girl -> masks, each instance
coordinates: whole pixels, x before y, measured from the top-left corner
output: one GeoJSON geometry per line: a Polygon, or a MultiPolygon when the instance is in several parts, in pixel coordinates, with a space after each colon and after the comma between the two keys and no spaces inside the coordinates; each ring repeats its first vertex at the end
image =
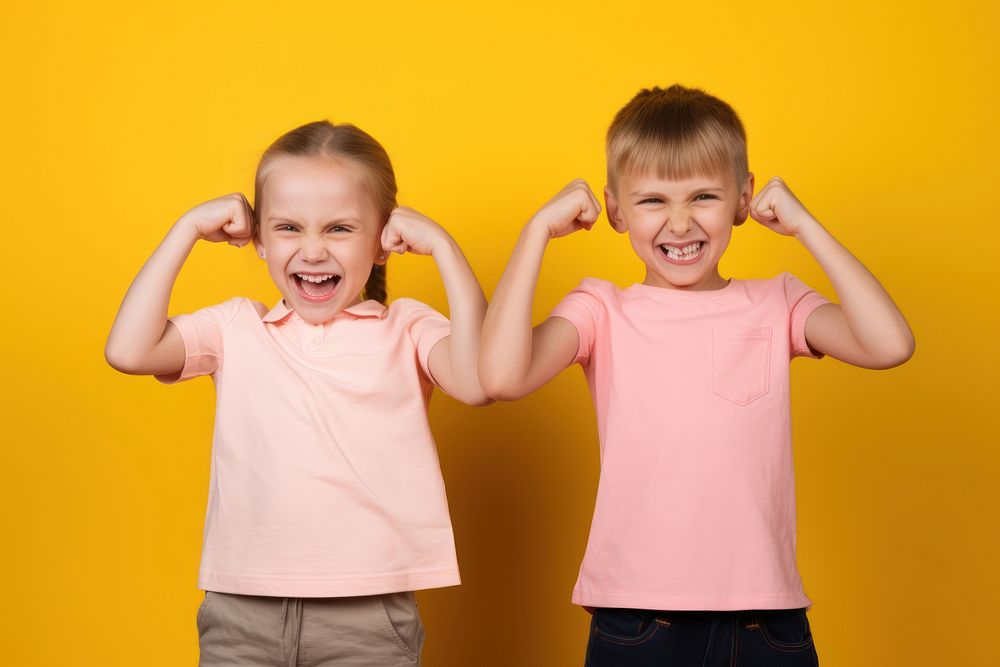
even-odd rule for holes
{"type": "Polygon", "coordinates": [[[107,342],[106,358],[113,367],[128,374],[150,374],[167,383],[210,374],[216,385],[217,405],[210,487],[199,584],[206,593],[198,618],[202,665],[419,665],[423,633],[412,590],[460,584],[445,491],[426,414],[432,384],[471,406],[489,403],[475,375],[479,334],[487,303],[462,252],[446,230],[415,211],[396,207],[396,181],[387,153],[373,138],[350,124],[309,123],[280,137],[262,156],[255,179],[255,212],[242,194],[232,194],[200,204],[179,219],[136,277],[125,296],[107,342]],[[283,298],[272,308],[242,298],[167,319],[168,300],[181,267],[198,239],[243,246],[252,242],[283,298]],[[432,255],[441,271],[452,316],[451,323],[428,306],[408,298],[386,303],[386,252],[432,255]]]}

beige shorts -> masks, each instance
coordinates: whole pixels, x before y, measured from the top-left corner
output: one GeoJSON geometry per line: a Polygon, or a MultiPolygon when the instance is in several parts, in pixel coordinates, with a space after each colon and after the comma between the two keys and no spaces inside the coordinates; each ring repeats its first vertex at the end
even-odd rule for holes
{"type": "Polygon", "coordinates": [[[283,598],[207,592],[197,615],[200,651],[199,667],[218,667],[234,665],[253,665],[281,667],[409,667],[420,664],[420,654],[424,640],[424,631],[413,593],[407,592],[368,596],[337,598],[283,598]]]}

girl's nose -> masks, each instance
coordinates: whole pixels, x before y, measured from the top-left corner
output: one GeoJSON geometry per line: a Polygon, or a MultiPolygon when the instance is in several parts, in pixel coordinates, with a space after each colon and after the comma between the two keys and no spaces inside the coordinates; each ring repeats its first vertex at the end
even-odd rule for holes
{"type": "Polygon", "coordinates": [[[315,239],[307,238],[303,240],[300,252],[304,260],[310,262],[319,262],[325,260],[327,256],[327,248],[323,239],[315,239]]]}

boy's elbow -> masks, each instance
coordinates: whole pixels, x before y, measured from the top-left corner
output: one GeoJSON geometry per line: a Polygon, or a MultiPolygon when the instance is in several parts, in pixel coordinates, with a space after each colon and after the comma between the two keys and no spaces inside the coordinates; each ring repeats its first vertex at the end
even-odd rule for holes
{"type": "Polygon", "coordinates": [[[896,354],[892,360],[893,362],[892,367],[900,366],[911,359],[915,352],[915,340],[911,334],[905,340],[900,343],[896,351],[896,354]]]}
{"type": "Polygon", "coordinates": [[[481,387],[490,398],[495,401],[513,401],[521,399],[532,393],[538,387],[532,385],[532,370],[528,361],[520,361],[511,356],[490,358],[485,355],[481,355],[478,367],[478,377],[481,387]]]}
{"type": "Polygon", "coordinates": [[[498,395],[501,391],[501,388],[494,377],[489,375],[484,375],[481,367],[479,379],[485,394],[490,398],[494,400],[500,400],[498,395]]]}
{"type": "Polygon", "coordinates": [[[481,362],[479,365],[479,378],[480,384],[484,392],[491,401],[506,401],[515,400],[520,397],[515,395],[510,379],[504,377],[504,374],[491,367],[488,363],[481,362]]]}
{"type": "Polygon", "coordinates": [[[483,382],[483,388],[488,397],[493,401],[514,401],[524,397],[527,394],[514,384],[509,382],[494,381],[489,383],[483,382]]]}
{"type": "Polygon", "coordinates": [[[484,391],[480,391],[467,394],[467,395],[456,397],[462,403],[471,407],[484,407],[493,403],[495,401],[484,391]]]}
{"type": "Polygon", "coordinates": [[[488,405],[493,401],[483,388],[478,380],[468,380],[462,383],[459,383],[445,390],[448,395],[465,405],[472,407],[482,407],[488,405]]]}

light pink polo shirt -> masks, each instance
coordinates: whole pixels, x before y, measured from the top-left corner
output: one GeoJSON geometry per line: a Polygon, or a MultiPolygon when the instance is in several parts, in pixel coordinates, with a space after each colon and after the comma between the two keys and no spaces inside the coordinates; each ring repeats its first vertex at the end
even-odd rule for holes
{"type": "Polygon", "coordinates": [[[787,273],[768,280],[732,280],[721,290],[692,292],[635,284],[625,290],[603,280],[585,279],[551,314],[573,322],[580,335],[577,361],[585,371],[595,405],[601,448],[601,472],[590,536],[572,601],[586,607],[617,607],[668,610],[721,610],[794,608],[809,606],[796,566],[796,522],[789,400],[789,361],[796,356],[814,356],[805,341],[804,326],[810,313],[827,300],[787,273]]]}
{"type": "Polygon", "coordinates": [[[460,583],[451,523],[438,459],[426,413],[432,387],[427,361],[431,348],[451,331],[447,318],[413,299],[396,299],[388,308],[372,300],[347,308],[325,324],[310,325],[280,303],[268,312],[263,304],[240,298],[171,319],[181,333],[187,351],[182,374],[160,380],[170,382],[211,374],[216,386],[217,403],[208,504],[198,587],[216,592],[293,597],[357,596],[449,586],[460,583]]]}

